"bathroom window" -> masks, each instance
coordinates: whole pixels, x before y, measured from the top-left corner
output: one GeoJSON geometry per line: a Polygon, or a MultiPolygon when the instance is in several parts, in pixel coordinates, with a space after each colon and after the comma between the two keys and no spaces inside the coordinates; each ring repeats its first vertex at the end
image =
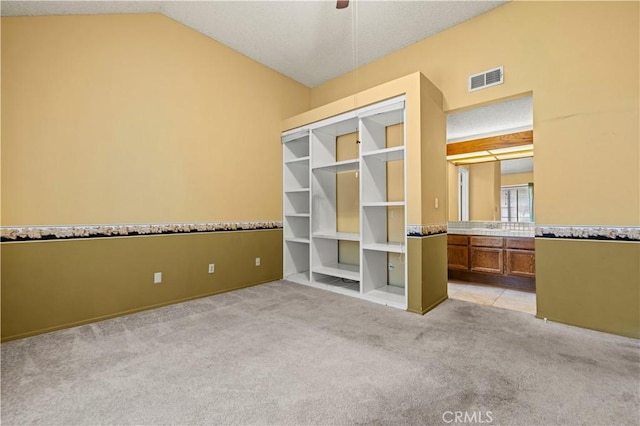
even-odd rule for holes
{"type": "Polygon", "coordinates": [[[533,182],[526,185],[521,185],[505,186],[501,187],[501,221],[506,222],[534,222],[533,211],[533,182]]]}

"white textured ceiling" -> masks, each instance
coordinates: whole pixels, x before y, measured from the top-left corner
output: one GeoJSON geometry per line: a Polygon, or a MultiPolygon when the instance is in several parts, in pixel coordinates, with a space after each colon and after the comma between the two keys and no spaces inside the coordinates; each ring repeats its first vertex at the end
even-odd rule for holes
{"type": "Polygon", "coordinates": [[[131,13],[161,13],[194,29],[310,87],[315,86],[457,24],[486,12],[507,2],[476,0],[467,1],[353,0],[347,9],[336,10],[334,0],[312,1],[295,0],[283,1],[45,1],[1,1],[1,16],[131,13]]]}
{"type": "Polygon", "coordinates": [[[491,104],[458,112],[448,113],[447,118],[447,139],[448,143],[521,131],[533,129],[533,100],[532,95],[520,98],[491,104]]]}
{"type": "Polygon", "coordinates": [[[533,172],[534,157],[527,157],[529,158],[524,158],[508,160],[503,160],[500,162],[501,168],[501,174],[507,174],[522,173],[533,172]]]}

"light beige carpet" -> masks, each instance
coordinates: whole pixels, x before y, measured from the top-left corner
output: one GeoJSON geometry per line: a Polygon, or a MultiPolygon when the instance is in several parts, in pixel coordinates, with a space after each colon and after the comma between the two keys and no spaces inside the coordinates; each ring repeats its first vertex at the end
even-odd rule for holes
{"type": "Polygon", "coordinates": [[[640,343],[635,340],[538,320],[531,315],[449,299],[429,314],[422,316],[295,284],[280,281],[84,326],[2,344],[2,373],[1,408],[2,424],[204,424],[455,424],[455,417],[495,424],[550,425],[558,424],[639,425],[640,343]]]}

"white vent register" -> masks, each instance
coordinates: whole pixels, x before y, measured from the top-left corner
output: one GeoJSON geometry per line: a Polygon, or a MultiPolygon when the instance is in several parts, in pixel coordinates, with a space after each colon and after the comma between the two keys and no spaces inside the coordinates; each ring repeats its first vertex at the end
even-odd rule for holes
{"type": "Polygon", "coordinates": [[[501,84],[505,83],[504,82],[504,70],[502,66],[489,70],[470,76],[468,80],[468,91],[470,92],[501,84]]]}

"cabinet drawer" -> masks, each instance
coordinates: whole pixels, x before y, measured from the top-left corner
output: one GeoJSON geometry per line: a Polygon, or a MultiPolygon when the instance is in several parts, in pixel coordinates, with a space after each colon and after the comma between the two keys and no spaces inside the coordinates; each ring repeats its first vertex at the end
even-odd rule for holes
{"type": "Polygon", "coordinates": [[[535,238],[505,238],[505,246],[506,248],[526,250],[535,250],[535,238]]]}
{"type": "Polygon", "coordinates": [[[470,239],[470,246],[491,247],[503,247],[503,237],[493,237],[475,236],[471,236],[470,239]]]}
{"type": "Polygon", "coordinates": [[[470,247],[470,270],[476,272],[484,272],[502,274],[503,270],[503,250],[499,248],[470,247]]]}
{"type": "Polygon", "coordinates": [[[447,235],[447,240],[448,244],[453,245],[462,245],[467,246],[468,244],[468,238],[470,237],[463,235],[447,235]]]}
{"type": "Polygon", "coordinates": [[[448,261],[448,269],[464,270],[468,270],[469,268],[468,246],[453,245],[449,245],[447,249],[448,261]]]}
{"type": "Polygon", "coordinates": [[[528,250],[505,250],[505,273],[509,275],[516,275],[530,277],[535,277],[535,252],[528,250]]]}

